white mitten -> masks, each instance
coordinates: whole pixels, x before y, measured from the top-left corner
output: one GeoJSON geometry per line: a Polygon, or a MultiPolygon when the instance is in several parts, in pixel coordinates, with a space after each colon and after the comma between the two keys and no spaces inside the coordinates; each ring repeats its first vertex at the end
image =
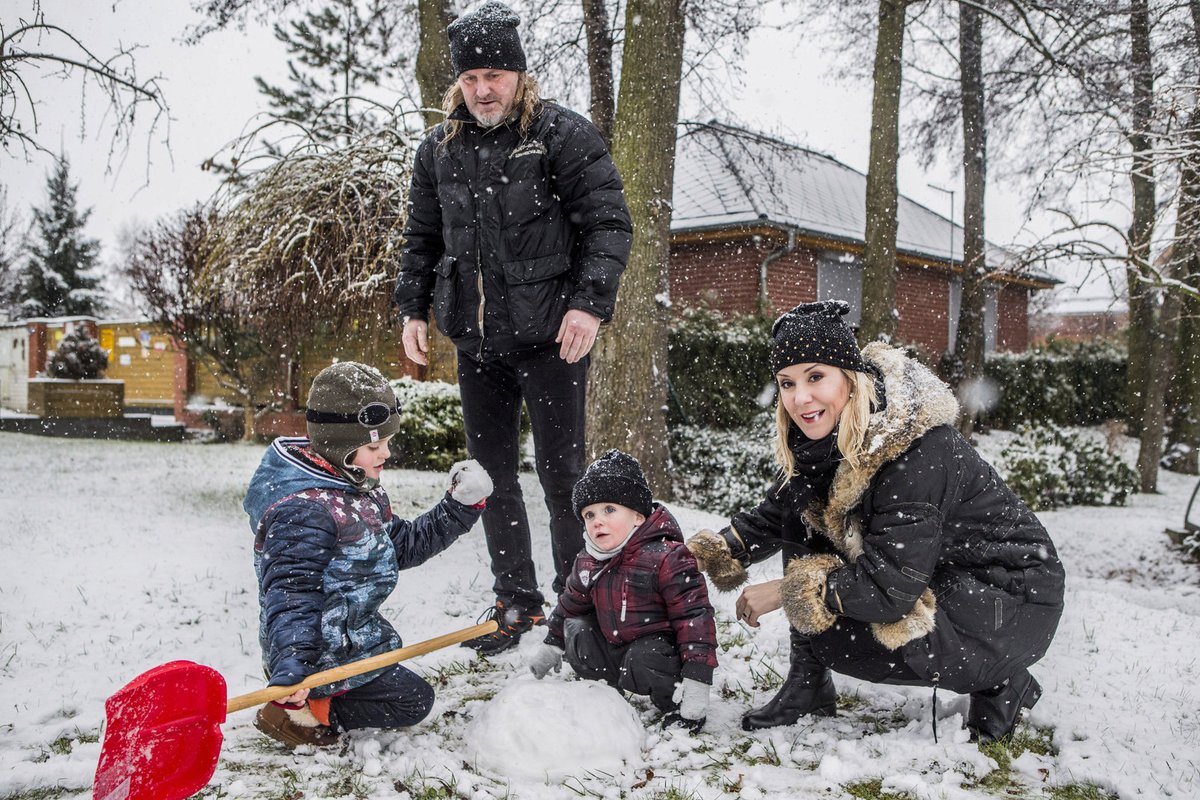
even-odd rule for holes
{"type": "Polygon", "coordinates": [[[563,650],[548,643],[542,643],[529,660],[529,669],[537,679],[541,680],[552,670],[557,673],[561,671],[563,656],[563,650]]]}
{"type": "Polygon", "coordinates": [[[493,492],[493,483],[488,474],[476,460],[460,461],[453,465],[449,473],[451,486],[449,492],[454,499],[465,505],[472,506],[476,505],[488,497],[493,492]]]}
{"type": "Polygon", "coordinates": [[[706,718],[709,704],[709,696],[711,687],[707,684],[685,677],[675,692],[673,699],[679,703],[679,714],[684,720],[699,721],[706,718]]]}

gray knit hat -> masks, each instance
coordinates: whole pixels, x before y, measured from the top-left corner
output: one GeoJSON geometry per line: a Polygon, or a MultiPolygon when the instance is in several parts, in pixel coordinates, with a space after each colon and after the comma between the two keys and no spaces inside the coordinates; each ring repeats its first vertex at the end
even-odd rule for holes
{"type": "Polygon", "coordinates": [[[366,482],[365,473],[359,468],[350,466],[348,462],[359,447],[382,440],[397,433],[400,427],[397,399],[389,383],[377,369],[357,362],[340,362],[327,367],[315,377],[308,396],[306,416],[308,434],[314,451],[337,467],[356,485],[362,487],[366,482]]]}
{"type": "Polygon", "coordinates": [[[503,3],[496,0],[490,0],[472,11],[461,16],[448,26],[449,47],[453,69],[456,75],[474,69],[496,69],[523,72],[527,70],[526,59],[517,29],[520,23],[520,17],[503,3]]]}

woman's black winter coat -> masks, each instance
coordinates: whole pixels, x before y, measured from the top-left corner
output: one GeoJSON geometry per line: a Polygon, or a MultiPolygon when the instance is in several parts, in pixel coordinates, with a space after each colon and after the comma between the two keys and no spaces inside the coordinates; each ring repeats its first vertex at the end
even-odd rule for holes
{"type": "Polygon", "coordinates": [[[878,642],[898,652],[919,676],[960,692],[989,687],[1038,660],[1049,646],[1063,608],[1064,571],[1049,535],[1036,517],[952,425],[958,406],[948,388],[923,366],[884,344],[872,344],[863,350],[864,359],[880,372],[887,406],[873,415],[864,441],[868,443],[865,467],[855,473],[845,461],[834,464],[832,483],[798,479],[775,485],[757,508],[732,518],[733,557],[755,562],[785,550],[784,606],[793,625],[805,633],[829,625],[828,613],[867,623],[878,642]],[[827,582],[823,596],[802,589],[827,582]]]}
{"type": "Polygon", "coordinates": [[[606,322],[612,318],[619,280],[631,249],[632,227],[621,180],[599,132],[583,116],[547,102],[524,138],[512,123],[483,129],[461,105],[450,117],[462,124],[459,134],[444,145],[445,123],[436,127],[418,148],[412,176],[405,239],[394,297],[402,316],[425,320],[431,306],[438,326],[460,349],[480,358],[534,349],[553,343],[567,309],[584,309],[606,322]]]}

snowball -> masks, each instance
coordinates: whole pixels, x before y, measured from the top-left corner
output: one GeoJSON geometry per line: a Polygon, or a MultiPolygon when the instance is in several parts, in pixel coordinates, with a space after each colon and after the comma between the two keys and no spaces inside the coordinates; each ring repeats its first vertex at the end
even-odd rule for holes
{"type": "Polygon", "coordinates": [[[486,704],[467,728],[465,739],[468,750],[480,766],[514,780],[532,780],[558,783],[568,777],[590,771],[621,775],[642,764],[646,732],[635,711],[616,690],[602,683],[585,680],[577,681],[535,680],[531,678],[513,681],[486,704]]]}

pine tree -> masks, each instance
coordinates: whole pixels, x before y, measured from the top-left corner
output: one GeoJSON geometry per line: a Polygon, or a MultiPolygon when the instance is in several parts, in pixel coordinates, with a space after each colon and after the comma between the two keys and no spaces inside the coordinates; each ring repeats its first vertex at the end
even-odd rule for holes
{"type": "Polygon", "coordinates": [[[105,306],[97,277],[92,274],[99,257],[99,241],[83,237],[83,230],[91,211],[77,209],[76,193],[78,186],[71,184],[67,158],[60,157],[54,172],[47,180],[48,204],[44,209],[33,209],[34,225],[29,258],[20,275],[17,298],[21,314],[26,317],[87,316],[101,313],[105,306]]]}
{"type": "Polygon", "coordinates": [[[282,117],[302,123],[324,138],[347,136],[357,129],[376,127],[371,109],[355,101],[371,88],[396,78],[405,60],[392,53],[391,42],[395,25],[388,2],[370,0],[360,10],[360,0],[329,0],[326,5],[305,13],[302,19],[274,26],[274,37],[284,44],[292,57],[288,62],[290,88],[271,85],[257,75],[254,80],[271,105],[282,117]]]}

